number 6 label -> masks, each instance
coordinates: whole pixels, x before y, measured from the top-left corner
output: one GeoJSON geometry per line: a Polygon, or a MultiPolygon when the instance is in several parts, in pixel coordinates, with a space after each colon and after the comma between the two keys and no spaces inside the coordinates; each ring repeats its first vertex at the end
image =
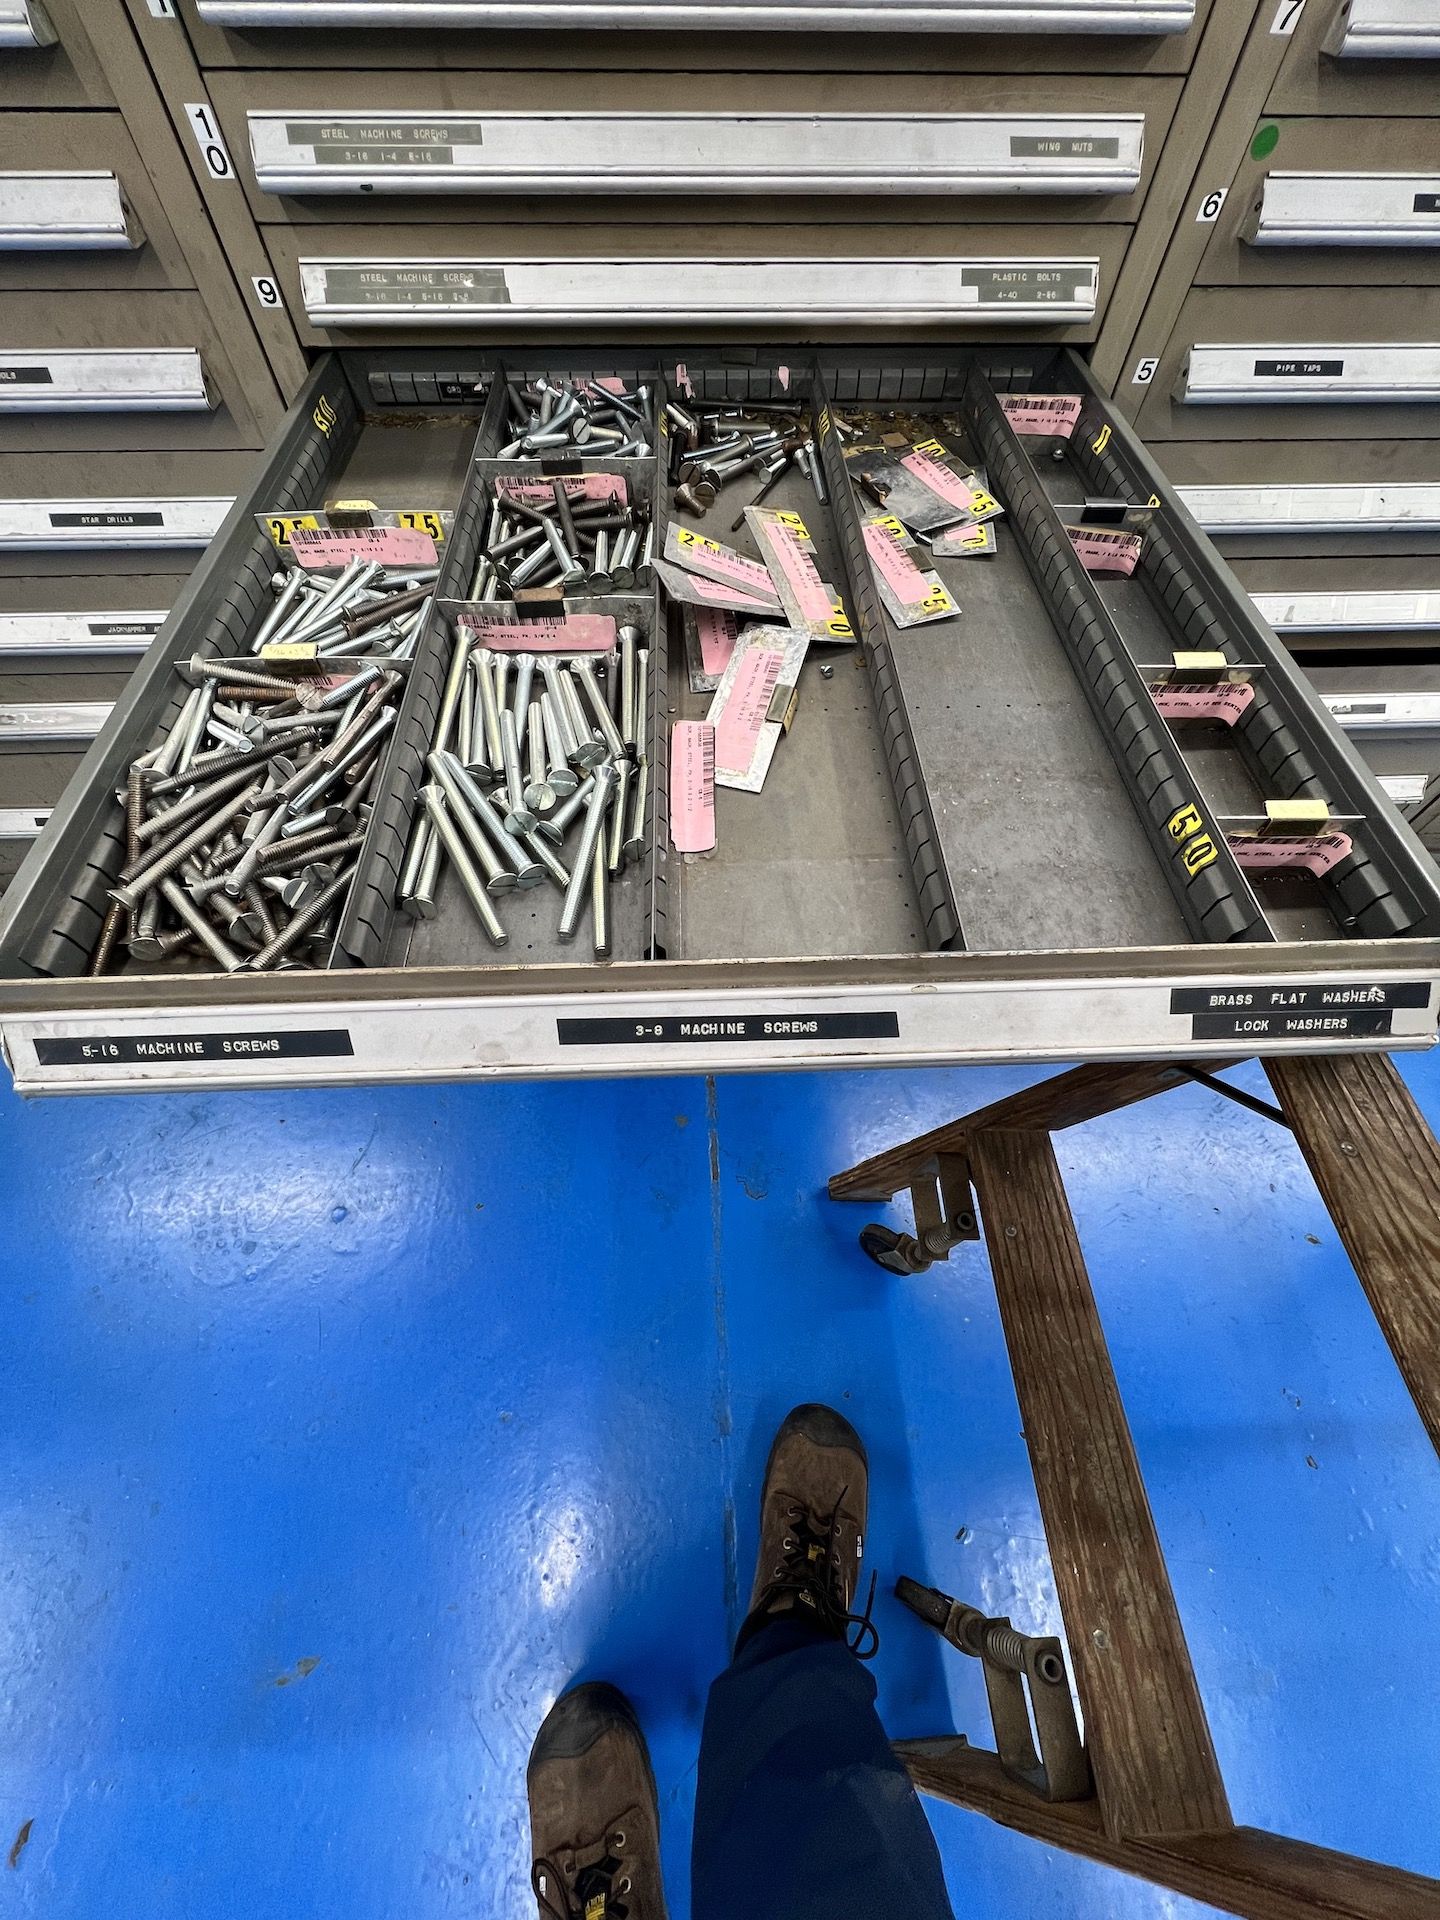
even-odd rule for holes
{"type": "Polygon", "coordinates": [[[1209,191],[1202,199],[1197,217],[1197,223],[1210,224],[1216,222],[1227,197],[1228,189],[1220,188],[1209,191]]]}

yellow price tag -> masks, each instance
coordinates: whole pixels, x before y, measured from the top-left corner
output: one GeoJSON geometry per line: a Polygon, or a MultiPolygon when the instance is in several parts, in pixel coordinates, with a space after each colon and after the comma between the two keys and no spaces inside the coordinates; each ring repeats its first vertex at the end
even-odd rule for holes
{"type": "Polygon", "coordinates": [[[982,489],[977,489],[972,492],[970,505],[972,512],[987,512],[997,507],[999,503],[987,492],[982,489]]]}
{"type": "Polygon", "coordinates": [[[723,551],[718,543],[690,528],[677,528],[677,537],[679,544],[683,547],[706,549],[714,553],[723,551]]]}
{"type": "Polygon", "coordinates": [[[292,516],[267,516],[266,523],[273,544],[278,548],[290,544],[291,536],[295,530],[319,531],[319,520],[314,514],[292,516]]]}
{"type": "Polygon", "coordinates": [[[904,539],[906,531],[901,522],[895,516],[878,516],[874,523],[887,532],[898,538],[904,539]]]}
{"type": "Polygon", "coordinates": [[[443,524],[438,514],[430,511],[419,512],[401,511],[396,514],[397,524],[403,528],[422,531],[428,534],[438,543],[442,543],[445,537],[443,524]]]}
{"type": "Polygon", "coordinates": [[[938,439],[933,438],[915,444],[915,451],[933,455],[946,456],[948,451],[938,439]]]}
{"type": "Polygon", "coordinates": [[[832,616],[827,623],[827,633],[838,639],[854,639],[854,632],[841,604],[837,601],[832,604],[832,616]]]}
{"type": "Polygon", "coordinates": [[[955,611],[954,604],[945,588],[941,585],[934,588],[920,604],[920,611],[927,614],[949,613],[955,611]]]}
{"type": "Polygon", "coordinates": [[[806,524],[798,514],[791,510],[781,510],[776,511],[777,520],[795,534],[800,540],[808,540],[809,536],[806,524]]]}

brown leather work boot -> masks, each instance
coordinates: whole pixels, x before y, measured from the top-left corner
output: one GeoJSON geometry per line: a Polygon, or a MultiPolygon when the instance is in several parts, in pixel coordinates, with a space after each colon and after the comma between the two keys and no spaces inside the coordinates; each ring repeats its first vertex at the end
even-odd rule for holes
{"type": "Polygon", "coordinates": [[[553,1707],[537,1733],[527,1771],[532,1847],[532,1884],[541,1920],[667,1920],[660,1866],[658,1803],[648,1750],[635,1715],[625,1697],[609,1684],[589,1683],[570,1690],[553,1707]]]}
{"type": "Polygon", "coordinates": [[[760,1544],[750,1612],[739,1638],[740,1645],[767,1619],[794,1612],[821,1631],[846,1640],[858,1657],[868,1660],[878,1648],[878,1636],[869,1618],[870,1600],[861,1616],[851,1611],[859,1584],[868,1511],[868,1459],[858,1433],[838,1411],[810,1403],[793,1409],[779,1430],[769,1456],[761,1500],[760,1544]]]}

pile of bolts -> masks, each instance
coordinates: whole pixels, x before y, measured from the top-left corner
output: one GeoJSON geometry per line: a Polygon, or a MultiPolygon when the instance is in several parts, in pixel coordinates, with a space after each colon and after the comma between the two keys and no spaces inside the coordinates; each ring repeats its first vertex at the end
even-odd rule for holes
{"type": "Polygon", "coordinates": [[[90,964],[92,976],[109,971],[121,947],[142,964],[206,957],[228,972],[324,964],[354,872],[405,677],[430,609],[438,568],[393,571],[358,559],[336,574],[294,568],[271,579],[275,600],[252,641],[250,657],[193,657],[176,669],[190,688],[179,714],[160,744],[134,762],[119,798],[126,815],[126,855],[90,964]]]}
{"type": "MultiPolygon", "coordinates": [[[[798,467],[810,481],[821,505],[827,498],[819,454],[799,402],[755,402],[741,408],[727,402],[672,402],[666,404],[665,413],[674,431],[670,443],[670,478],[677,508],[697,518],[704,517],[725,488],[750,474],[761,476],[762,485],[749,504],[760,504],[792,467],[798,467]]],[[[730,530],[739,531],[743,524],[743,509],[730,530]]]]}
{"type": "Polygon", "coordinates": [[[505,386],[510,427],[515,437],[499,450],[499,459],[552,455],[563,448],[585,456],[615,458],[648,456],[654,443],[655,424],[652,388],[644,384],[630,391],[620,381],[604,384],[593,380],[554,382],[541,378],[527,386],[510,379],[505,386]]]}
{"type": "Polygon", "coordinates": [[[594,956],[606,960],[612,952],[609,882],[643,854],[649,785],[649,654],[638,626],[621,625],[613,653],[580,655],[536,654],[524,650],[524,625],[519,623],[513,652],[475,643],[463,626],[459,626],[427,763],[429,778],[401,876],[399,903],[413,918],[434,918],[442,861],[452,866],[479,924],[493,945],[504,946],[509,938],[494,905],[501,895],[552,884],[562,895],[557,932],[563,943],[575,939],[589,907],[594,956]]]}
{"type": "Polygon", "coordinates": [[[559,587],[568,592],[603,594],[649,585],[654,549],[654,527],[645,505],[622,504],[617,491],[596,499],[570,498],[575,489],[559,477],[542,483],[550,488],[549,502],[521,499],[500,480],[496,480],[469,597],[474,601],[508,597],[525,588],[559,587]]]}

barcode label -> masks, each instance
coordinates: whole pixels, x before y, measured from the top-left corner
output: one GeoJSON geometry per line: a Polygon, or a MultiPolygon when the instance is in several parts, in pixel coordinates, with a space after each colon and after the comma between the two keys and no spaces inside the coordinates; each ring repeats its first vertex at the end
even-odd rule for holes
{"type": "Polygon", "coordinates": [[[716,727],[702,722],[677,722],[673,728],[671,747],[671,839],[677,853],[698,854],[712,852],[716,844],[715,807],[716,727]]]}

